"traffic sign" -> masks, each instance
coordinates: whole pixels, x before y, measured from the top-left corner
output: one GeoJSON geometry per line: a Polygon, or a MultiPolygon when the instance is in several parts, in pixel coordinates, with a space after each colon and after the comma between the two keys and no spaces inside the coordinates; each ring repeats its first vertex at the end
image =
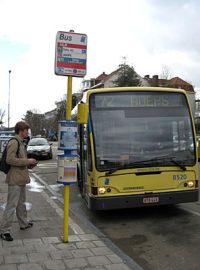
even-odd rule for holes
{"type": "Polygon", "coordinates": [[[55,63],[55,74],[58,75],[66,76],[83,77],[86,75],[86,71],[87,51],[87,36],[88,35],[71,32],[64,32],[58,31],[60,32],[57,32],[56,40],[55,63]]]}

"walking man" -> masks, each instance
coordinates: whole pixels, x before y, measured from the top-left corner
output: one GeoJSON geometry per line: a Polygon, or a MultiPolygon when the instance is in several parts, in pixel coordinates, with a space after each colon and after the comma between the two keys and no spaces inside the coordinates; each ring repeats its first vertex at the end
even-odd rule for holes
{"type": "Polygon", "coordinates": [[[23,139],[27,137],[28,133],[29,125],[23,121],[19,121],[15,126],[15,139],[10,140],[7,146],[7,155],[6,162],[11,166],[9,171],[6,177],[6,183],[8,184],[8,188],[7,203],[4,211],[2,220],[0,228],[0,236],[3,240],[8,241],[13,241],[13,238],[10,233],[14,216],[15,210],[19,225],[20,229],[23,230],[33,227],[33,223],[27,220],[27,212],[25,204],[26,196],[26,184],[30,183],[30,179],[28,171],[28,166],[33,167],[37,165],[37,161],[34,159],[27,159],[27,157],[23,142],[23,139]]]}

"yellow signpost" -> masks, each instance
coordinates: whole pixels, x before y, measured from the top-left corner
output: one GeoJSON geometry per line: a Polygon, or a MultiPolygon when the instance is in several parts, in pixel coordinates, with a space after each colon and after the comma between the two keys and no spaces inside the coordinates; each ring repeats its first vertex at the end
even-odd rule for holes
{"type": "MultiPolygon", "coordinates": [[[[69,190],[70,186],[68,185],[64,185],[64,216],[63,229],[64,227],[63,236],[63,242],[68,242],[68,233],[69,221],[68,223],[69,217],[69,190]]],[[[72,76],[68,76],[67,98],[66,103],[66,120],[71,120],[71,116],[72,100],[72,76]]]]}
{"type": "Polygon", "coordinates": [[[69,162],[68,166],[62,165],[59,173],[61,179],[58,179],[58,182],[62,182],[64,185],[64,215],[63,228],[64,226],[63,235],[63,242],[68,243],[69,211],[69,191],[70,184],[73,184],[76,177],[76,166],[71,165],[73,162],[70,163],[70,159],[73,159],[74,153],[73,155],[74,145],[72,142],[70,146],[71,139],[69,134],[73,134],[73,129],[67,134],[67,130],[68,129],[64,130],[67,124],[73,126],[74,121],[71,121],[72,97],[72,77],[84,77],[86,74],[87,43],[87,36],[84,34],[75,33],[72,29],[70,32],[64,32],[58,31],[56,38],[55,68],[55,75],[68,76],[67,90],[66,111],[66,121],[60,121],[63,123],[60,123],[62,127],[59,133],[59,149],[64,150],[64,158],[63,155],[57,158],[61,165],[62,159],[68,158],[69,162]],[[64,137],[61,144],[61,135],[63,134],[67,135],[64,137]],[[65,173],[68,174],[68,182],[65,177],[65,173]],[[69,142],[67,141],[69,138],[69,142]]]}

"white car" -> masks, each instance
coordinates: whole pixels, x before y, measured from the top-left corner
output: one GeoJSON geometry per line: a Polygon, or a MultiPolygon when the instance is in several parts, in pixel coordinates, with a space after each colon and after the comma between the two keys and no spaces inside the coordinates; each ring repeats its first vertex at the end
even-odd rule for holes
{"type": "Polygon", "coordinates": [[[46,157],[44,158],[52,159],[53,155],[52,153],[52,149],[51,145],[46,138],[33,138],[28,142],[27,149],[27,154],[30,159],[30,157],[37,158],[35,159],[46,157]]]}

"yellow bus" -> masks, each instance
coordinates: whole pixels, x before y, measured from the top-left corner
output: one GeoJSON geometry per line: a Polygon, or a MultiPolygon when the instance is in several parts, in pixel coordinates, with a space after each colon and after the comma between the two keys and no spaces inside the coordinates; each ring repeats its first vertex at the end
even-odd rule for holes
{"type": "Polygon", "coordinates": [[[108,88],[88,90],[78,106],[77,119],[79,126],[79,149],[80,161],[78,171],[78,182],[82,195],[85,199],[88,207],[94,210],[99,210],[140,207],[151,205],[178,204],[177,203],[193,202],[198,200],[198,163],[194,123],[188,99],[185,91],[179,89],[144,87],[126,87],[124,88],[108,88]]]}

